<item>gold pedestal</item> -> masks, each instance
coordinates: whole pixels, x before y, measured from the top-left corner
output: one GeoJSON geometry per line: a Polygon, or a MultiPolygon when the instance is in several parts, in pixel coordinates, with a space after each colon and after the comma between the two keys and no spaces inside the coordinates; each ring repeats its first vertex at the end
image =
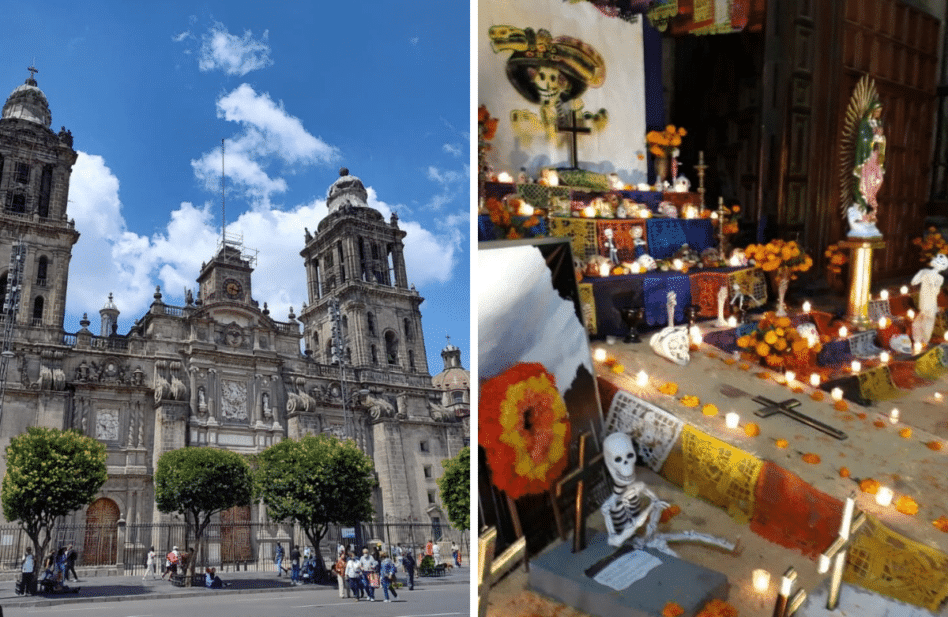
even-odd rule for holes
{"type": "Polygon", "coordinates": [[[839,245],[850,250],[850,283],[847,319],[855,326],[862,328],[872,326],[868,314],[868,305],[871,292],[872,262],[874,249],[881,249],[885,247],[885,242],[879,237],[878,239],[848,239],[839,245]]]}

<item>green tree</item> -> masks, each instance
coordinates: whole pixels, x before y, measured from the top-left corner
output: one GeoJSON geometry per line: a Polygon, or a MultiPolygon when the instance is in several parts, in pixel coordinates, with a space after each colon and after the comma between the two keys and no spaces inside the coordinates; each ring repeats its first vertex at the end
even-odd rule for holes
{"type": "MultiPolygon", "coordinates": [[[[159,511],[165,513],[178,512],[185,517],[187,539],[193,531],[198,552],[200,551],[203,534],[213,515],[235,506],[249,505],[252,499],[253,477],[250,465],[240,454],[208,447],[187,447],[163,453],[158,461],[154,476],[156,505],[159,511]]],[[[195,554],[188,559],[186,584],[190,586],[197,558],[195,554]]]]}
{"type": "Polygon", "coordinates": [[[372,460],[350,440],[343,441],[328,435],[308,435],[299,440],[284,440],[263,451],[257,458],[256,481],[257,494],[266,505],[270,519],[278,521],[292,520],[298,523],[318,553],[320,542],[332,523],[352,525],[372,517],[371,493],[376,484],[372,460]]]}
{"type": "Polygon", "coordinates": [[[448,517],[454,527],[461,530],[470,529],[470,495],[471,491],[470,468],[470,447],[466,446],[453,458],[442,461],[444,473],[437,481],[441,494],[441,500],[447,509],[448,517]]]}
{"type": "Polygon", "coordinates": [[[65,431],[47,428],[31,427],[26,432],[12,439],[6,449],[6,471],[2,483],[2,506],[4,517],[10,521],[16,521],[32,541],[37,567],[42,563],[51,538],[52,528],[55,520],[91,503],[107,479],[106,450],[102,443],[75,430],[65,431]]]}

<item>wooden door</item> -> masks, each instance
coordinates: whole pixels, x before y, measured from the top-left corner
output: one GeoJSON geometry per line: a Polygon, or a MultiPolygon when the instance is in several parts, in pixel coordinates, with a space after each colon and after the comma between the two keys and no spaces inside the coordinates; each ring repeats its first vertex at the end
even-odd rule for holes
{"type": "Polygon", "coordinates": [[[249,561],[252,555],[251,546],[251,514],[249,506],[235,506],[230,509],[221,512],[221,555],[222,563],[231,563],[241,561],[249,561]]]}
{"type": "Polygon", "coordinates": [[[86,513],[86,522],[84,538],[83,553],[81,563],[86,566],[99,565],[111,565],[116,563],[117,533],[117,523],[119,519],[119,508],[115,502],[107,498],[101,498],[90,505],[86,513]]]}

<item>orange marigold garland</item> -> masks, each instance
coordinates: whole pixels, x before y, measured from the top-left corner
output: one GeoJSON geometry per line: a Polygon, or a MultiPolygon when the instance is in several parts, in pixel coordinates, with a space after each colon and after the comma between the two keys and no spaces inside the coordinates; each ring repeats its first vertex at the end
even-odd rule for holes
{"type": "Polygon", "coordinates": [[[948,533],[948,517],[943,515],[931,523],[936,527],[936,528],[945,533],[948,533]]]}
{"type": "Polygon", "coordinates": [[[739,617],[739,611],[733,606],[719,599],[713,599],[703,607],[696,617],[739,617]]]}
{"type": "MultiPolygon", "coordinates": [[[[798,364],[805,360],[809,364],[822,348],[822,344],[817,340],[810,341],[805,338],[792,326],[790,318],[785,316],[778,317],[772,312],[767,312],[758,323],[755,331],[739,337],[736,341],[737,346],[756,355],[761,362],[774,369],[781,369],[789,364],[798,364]]],[[[758,373],[758,377],[767,378],[767,373],[758,373]]]]}
{"type": "Polygon", "coordinates": [[[486,451],[493,484],[513,499],[548,490],[554,480],[560,477],[568,462],[568,445],[570,437],[570,425],[565,402],[556,387],[555,378],[540,363],[520,363],[484,383],[480,390],[479,419],[480,441],[486,451]]]}
{"type": "Polygon", "coordinates": [[[678,604],[674,602],[668,601],[662,611],[662,617],[678,617],[684,613],[684,609],[678,604]]]}
{"type": "Polygon", "coordinates": [[[896,503],[896,510],[901,513],[908,515],[914,515],[918,513],[918,504],[911,497],[903,495],[899,497],[896,503]]]}
{"type": "Polygon", "coordinates": [[[877,480],[871,479],[863,479],[859,484],[860,490],[868,494],[876,494],[881,486],[877,480]]]}

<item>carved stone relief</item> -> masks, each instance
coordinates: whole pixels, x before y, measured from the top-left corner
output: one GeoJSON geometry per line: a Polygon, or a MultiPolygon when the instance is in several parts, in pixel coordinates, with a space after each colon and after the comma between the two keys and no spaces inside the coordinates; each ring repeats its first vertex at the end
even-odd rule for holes
{"type": "Polygon", "coordinates": [[[247,406],[247,387],[246,383],[227,380],[221,380],[221,415],[225,420],[236,421],[244,421],[248,420],[247,406]]]}
{"type": "Polygon", "coordinates": [[[118,441],[119,435],[119,424],[118,413],[114,411],[99,411],[96,415],[96,439],[107,441],[118,441]]]}

